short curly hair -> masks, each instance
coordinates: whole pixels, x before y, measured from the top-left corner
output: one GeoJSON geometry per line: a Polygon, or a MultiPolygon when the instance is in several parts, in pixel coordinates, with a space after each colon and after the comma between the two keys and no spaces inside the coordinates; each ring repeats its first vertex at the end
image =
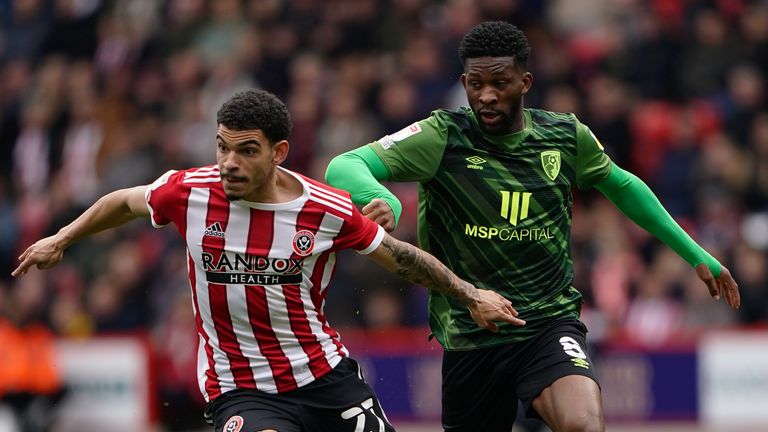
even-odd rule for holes
{"type": "Polygon", "coordinates": [[[503,21],[489,21],[476,25],[463,38],[458,49],[458,55],[462,65],[466,65],[466,59],[484,57],[514,57],[515,64],[526,67],[530,49],[526,35],[514,25],[503,21]]]}
{"type": "Polygon", "coordinates": [[[217,114],[217,123],[229,129],[239,131],[260,129],[272,144],[287,139],[292,129],[292,123],[286,106],[278,97],[267,91],[259,89],[253,89],[237,93],[222,105],[217,114]]]}

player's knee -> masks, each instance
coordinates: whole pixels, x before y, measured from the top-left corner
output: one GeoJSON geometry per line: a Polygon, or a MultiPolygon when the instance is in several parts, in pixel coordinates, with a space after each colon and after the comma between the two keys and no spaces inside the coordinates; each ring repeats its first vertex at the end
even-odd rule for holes
{"type": "Polygon", "coordinates": [[[603,419],[598,415],[586,415],[588,416],[583,416],[566,419],[561,426],[560,432],[604,432],[605,428],[603,419]]]}

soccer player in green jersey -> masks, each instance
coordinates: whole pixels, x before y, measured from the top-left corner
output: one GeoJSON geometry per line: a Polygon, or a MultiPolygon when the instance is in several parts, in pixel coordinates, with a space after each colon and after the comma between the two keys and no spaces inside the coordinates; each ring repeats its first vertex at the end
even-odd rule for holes
{"type": "Polygon", "coordinates": [[[411,181],[419,183],[419,245],[439,258],[458,275],[482,288],[495,290],[511,300],[525,325],[502,324],[497,334],[475,327],[465,307],[437,291],[430,293],[429,309],[431,330],[443,347],[443,426],[446,431],[511,431],[518,400],[522,401],[527,416],[541,418],[554,431],[604,431],[603,413],[594,365],[585,349],[585,327],[578,319],[583,296],[574,288],[570,241],[572,189],[597,188],[627,216],[668,245],[693,266],[715,300],[722,296],[735,309],[740,303],[738,288],[728,269],[699,246],[675,222],[643,181],[612,163],[594,134],[572,114],[557,113],[523,107],[523,99],[534,79],[525,66],[530,50],[525,35],[513,25],[503,22],[485,22],[473,28],[461,41],[458,54],[465,70],[461,78],[470,106],[455,111],[435,110],[430,117],[357,149],[335,157],[328,167],[326,178],[330,184],[350,191],[354,202],[364,205],[363,213],[389,230],[394,229],[401,210],[400,202],[379,181],[411,181]]]}

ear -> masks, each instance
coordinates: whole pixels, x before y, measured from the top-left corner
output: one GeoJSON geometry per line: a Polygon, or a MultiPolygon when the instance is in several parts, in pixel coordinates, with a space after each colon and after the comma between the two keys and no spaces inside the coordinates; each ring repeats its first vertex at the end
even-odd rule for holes
{"type": "Polygon", "coordinates": [[[532,86],[533,80],[533,75],[529,72],[524,72],[522,78],[522,94],[526,94],[529,91],[532,86]]]}
{"type": "Polygon", "coordinates": [[[272,161],[273,165],[280,165],[287,157],[289,149],[289,144],[287,140],[283,140],[276,142],[273,146],[273,152],[272,161]]]}
{"type": "Polygon", "coordinates": [[[465,73],[462,73],[460,76],[460,81],[465,90],[466,88],[466,82],[467,78],[465,73]]]}

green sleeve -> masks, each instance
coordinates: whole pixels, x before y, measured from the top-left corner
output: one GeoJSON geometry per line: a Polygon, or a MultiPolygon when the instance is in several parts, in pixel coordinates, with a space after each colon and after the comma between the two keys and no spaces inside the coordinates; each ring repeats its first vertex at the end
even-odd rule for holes
{"type": "Polygon", "coordinates": [[[607,178],[594,186],[628,217],[644,229],[659,239],[676,252],[693,267],[704,262],[715,277],[719,276],[721,269],[720,263],[690,237],[674,220],[651,190],[641,179],[612,163],[610,172],[607,178]]]}
{"type": "Polygon", "coordinates": [[[398,199],[385,187],[378,182],[383,181],[410,182],[410,181],[423,182],[432,178],[437,171],[446,145],[446,129],[439,117],[439,113],[435,112],[429,118],[410,125],[397,132],[387,135],[372,143],[337,156],[331,160],[326,171],[326,182],[335,187],[349,191],[355,204],[365,205],[375,198],[385,199],[393,211],[396,225],[399,220],[402,210],[402,206],[398,199]]]}
{"type": "Polygon", "coordinates": [[[399,182],[425,182],[431,179],[438,170],[445,149],[447,145],[447,134],[445,124],[437,110],[428,118],[412,124],[395,133],[386,136],[370,144],[372,148],[385,164],[388,172],[387,180],[399,182]]]}
{"type": "Polygon", "coordinates": [[[402,206],[398,198],[379,182],[387,178],[387,170],[382,160],[371,148],[369,144],[334,157],[328,165],[325,176],[326,182],[335,187],[349,191],[354,204],[365,205],[375,198],[384,199],[393,211],[396,226],[399,220],[402,210],[402,206]]]}
{"type": "Polygon", "coordinates": [[[576,169],[576,181],[577,187],[581,190],[586,190],[605,179],[611,170],[611,160],[605,152],[603,147],[589,128],[580,122],[577,122],[576,134],[577,142],[576,169]]]}

